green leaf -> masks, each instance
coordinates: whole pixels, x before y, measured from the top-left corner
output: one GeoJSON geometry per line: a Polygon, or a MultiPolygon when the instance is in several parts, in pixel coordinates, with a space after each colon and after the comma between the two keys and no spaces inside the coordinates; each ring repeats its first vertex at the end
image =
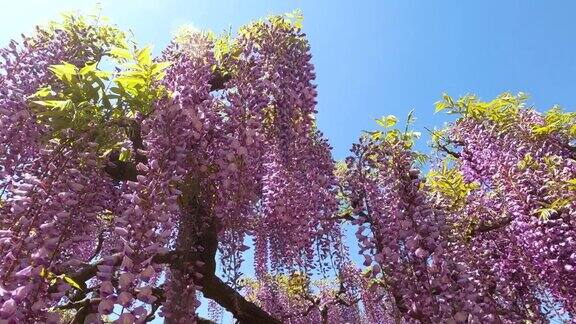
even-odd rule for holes
{"type": "Polygon", "coordinates": [[[414,115],[414,109],[413,109],[408,113],[407,120],[407,127],[411,125],[415,122],[416,118],[414,115]]]}
{"type": "Polygon", "coordinates": [[[450,106],[454,106],[454,104],[453,100],[450,96],[445,93],[443,93],[443,99],[446,103],[446,104],[450,106]]]}
{"type": "Polygon", "coordinates": [[[521,161],[519,161],[517,165],[518,169],[522,171],[526,169],[532,165],[534,161],[532,155],[529,153],[527,153],[521,161]]]}
{"type": "Polygon", "coordinates": [[[125,88],[134,88],[138,85],[144,85],[144,81],[140,78],[136,76],[121,76],[115,79],[116,83],[125,88]]]}
{"type": "Polygon", "coordinates": [[[41,98],[49,96],[52,93],[51,88],[52,87],[47,86],[46,87],[42,87],[37,90],[34,94],[29,97],[30,98],[41,98]]]}
{"type": "Polygon", "coordinates": [[[571,201],[570,199],[560,198],[558,199],[557,199],[550,204],[550,208],[552,208],[556,210],[558,210],[567,206],[571,203],[571,201]]]}
{"type": "MultiPolygon", "coordinates": [[[[42,111],[35,113],[39,116],[48,117],[62,117],[66,115],[66,113],[62,111],[58,110],[44,110],[46,111],[42,111]]],[[[58,128],[57,126],[56,128],[58,128]]]]}
{"type": "Polygon", "coordinates": [[[156,75],[162,72],[171,65],[171,62],[160,62],[154,64],[152,70],[152,74],[156,75]]]}
{"type": "Polygon", "coordinates": [[[385,140],[388,141],[394,141],[398,140],[400,134],[398,130],[391,130],[386,133],[385,140]]]}
{"type": "Polygon", "coordinates": [[[79,70],[80,75],[85,76],[90,73],[96,71],[96,67],[97,65],[96,63],[92,63],[92,64],[87,63],[84,67],[79,70]]]}
{"type": "Polygon", "coordinates": [[[300,9],[297,9],[290,13],[286,13],[285,16],[296,28],[301,29],[303,26],[302,22],[303,22],[304,17],[300,9]]]}
{"type": "Polygon", "coordinates": [[[100,156],[101,157],[107,157],[113,150],[113,148],[109,148],[105,150],[100,156]]]}
{"type": "Polygon", "coordinates": [[[397,121],[397,118],[393,115],[389,115],[387,116],[379,118],[381,119],[376,119],[377,124],[385,128],[387,128],[391,127],[395,125],[397,121]]]}
{"type": "Polygon", "coordinates": [[[122,149],[121,147],[121,151],[119,156],[119,160],[125,162],[129,161],[131,156],[131,152],[130,150],[123,147],[122,149]]]}
{"type": "Polygon", "coordinates": [[[442,100],[435,103],[435,113],[437,113],[449,108],[454,108],[455,106],[455,104],[452,98],[445,93],[443,93],[442,96],[442,100]]]}
{"type": "MultiPolygon", "coordinates": [[[[125,94],[125,90],[119,87],[112,87],[111,86],[110,91],[113,93],[121,95],[125,94]]],[[[118,79],[114,80],[117,81],[117,80],[118,79]]]]}
{"type": "Polygon", "coordinates": [[[575,124],[571,126],[569,130],[569,136],[574,137],[572,138],[576,138],[576,124],[575,124]]]}
{"type": "Polygon", "coordinates": [[[383,133],[379,131],[374,131],[376,132],[371,132],[370,134],[372,139],[376,141],[381,139],[381,138],[383,134],[383,133]]]}
{"type": "Polygon", "coordinates": [[[96,70],[94,73],[95,76],[101,79],[102,79],[109,80],[107,79],[111,76],[111,72],[107,71],[96,70]]]}
{"type": "Polygon", "coordinates": [[[41,106],[53,108],[57,108],[62,111],[68,109],[70,109],[73,105],[72,101],[69,99],[67,100],[51,100],[35,101],[31,101],[34,103],[41,106]]]}
{"type": "Polygon", "coordinates": [[[576,191],[576,178],[572,178],[574,179],[571,179],[566,182],[568,186],[568,190],[572,191],[576,191]]]}
{"type": "Polygon", "coordinates": [[[110,55],[116,58],[126,60],[130,60],[132,57],[132,55],[129,50],[128,50],[124,48],[120,48],[116,47],[117,48],[112,48],[109,52],[110,55]]]}
{"type": "Polygon", "coordinates": [[[81,286],[74,280],[70,277],[66,275],[62,275],[62,279],[71,286],[79,290],[82,290],[81,286]]]}
{"type": "Polygon", "coordinates": [[[71,80],[73,76],[75,76],[76,75],[78,71],[76,66],[72,64],[65,62],[62,64],[49,66],[49,70],[53,72],[56,77],[61,80],[71,80]]]}
{"type": "Polygon", "coordinates": [[[151,48],[148,46],[138,52],[136,58],[139,66],[143,67],[144,66],[151,65],[152,63],[152,59],[151,48]]]}
{"type": "Polygon", "coordinates": [[[393,115],[389,115],[385,117],[386,125],[386,127],[391,127],[395,125],[397,121],[397,118],[393,115]]]}
{"type": "Polygon", "coordinates": [[[551,208],[542,208],[535,210],[535,213],[538,214],[539,218],[543,221],[545,221],[549,220],[550,216],[557,212],[555,209],[551,208]]]}
{"type": "Polygon", "coordinates": [[[443,101],[439,101],[435,103],[435,113],[441,112],[442,111],[448,108],[448,106],[443,101]]]}

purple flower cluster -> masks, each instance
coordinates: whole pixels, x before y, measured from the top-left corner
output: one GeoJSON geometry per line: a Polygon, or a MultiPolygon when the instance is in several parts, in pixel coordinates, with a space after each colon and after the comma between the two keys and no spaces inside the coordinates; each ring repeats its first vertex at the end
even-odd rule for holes
{"type": "MultiPolygon", "coordinates": [[[[145,57],[135,58],[138,67],[156,69],[157,77],[142,83],[140,72],[121,73],[108,97],[108,87],[90,88],[92,101],[80,101],[75,110],[91,104],[105,113],[80,128],[59,124],[58,111],[40,111],[49,117],[41,118],[31,96],[41,88],[54,94],[66,86],[49,68],[64,62],[81,69],[109,54],[123,63],[130,55],[120,33],[73,19],[0,50],[0,323],[59,322],[69,309],[85,317],[74,320],[100,322],[106,315],[120,323],[143,323],[159,315],[174,323],[196,322],[200,291],[242,320],[257,318],[295,323],[354,323],[371,322],[444,323],[543,322],[552,316],[574,319],[576,295],[576,167],[573,131],[560,130],[575,119],[556,110],[546,116],[522,107],[518,100],[505,96],[490,104],[459,101],[461,115],[445,132],[450,158],[441,161],[459,175],[457,202],[447,203],[447,197],[415,167],[417,156],[406,139],[412,135],[395,130],[362,136],[343,165],[335,168],[328,143],[316,126],[316,89],[309,45],[299,27],[280,16],[246,26],[222,55],[219,40],[191,31],[174,39],[155,62],[145,57]],[[363,259],[363,270],[350,262],[339,226],[351,219],[363,259]],[[240,268],[253,241],[256,281],[247,284],[240,268]],[[224,280],[217,277],[215,257],[219,259],[224,280]],[[152,102],[152,108],[136,107],[135,102],[152,102]],[[104,131],[119,132],[107,138],[104,131]]],[[[212,303],[208,307],[215,318],[221,316],[222,310],[212,303]]]]}
{"type": "Polygon", "coordinates": [[[402,141],[375,141],[364,137],[353,148],[355,156],[347,158],[347,171],[344,181],[345,188],[351,199],[351,207],[355,216],[353,223],[358,226],[356,235],[365,260],[363,265],[370,268],[369,274],[383,288],[381,297],[388,305],[387,316],[408,321],[440,322],[445,321],[461,321],[461,318],[468,318],[468,314],[478,313],[476,319],[483,315],[485,306],[463,264],[451,258],[452,247],[449,238],[451,228],[447,225],[445,212],[441,208],[437,208],[422,188],[422,181],[419,170],[413,168],[413,154],[402,141]]]}
{"type": "Polygon", "coordinates": [[[255,147],[250,150],[253,161],[257,163],[251,165],[254,179],[257,179],[260,201],[255,212],[253,234],[256,238],[256,261],[257,273],[267,272],[268,260],[274,271],[297,266],[303,267],[311,262],[317,246],[323,256],[329,254],[339,236],[339,229],[335,222],[325,222],[337,209],[334,190],[336,183],[333,173],[333,162],[330,155],[330,147],[315,126],[316,87],[313,83],[315,77],[308,45],[302,33],[295,29],[288,29],[272,24],[256,24],[250,34],[240,37],[238,41],[244,51],[235,64],[238,70],[237,75],[230,84],[234,89],[229,98],[233,109],[240,109],[244,123],[253,123],[254,140],[248,139],[255,147]],[[246,112],[243,107],[254,107],[246,112]]]}
{"type": "Polygon", "coordinates": [[[573,315],[575,310],[576,272],[576,234],[575,230],[576,204],[574,197],[574,187],[569,184],[576,176],[576,163],[573,149],[570,145],[570,139],[558,131],[540,135],[533,130],[547,124],[546,117],[530,109],[520,109],[514,116],[514,121],[504,125],[486,118],[481,120],[464,115],[452,128],[450,138],[461,146],[461,157],[458,166],[469,182],[476,181],[481,184],[478,190],[469,196],[466,213],[455,217],[477,218],[484,223],[496,223],[504,218],[510,223],[500,230],[480,235],[472,241],[475,249],[485,255],[476,262],[490,273],[491,279],[497,290],[498,300],[517,313],[518,318],[527,318],[529,313],[540,314],[539,305],[543,304],[551,310],[560,304],[565,312],[573,315]],[[516,300],[520,300],[526,308],[511,304],[516,300]]]}
{"type": "Polygon", "coordinates": [[[88,38],[88,30],[80,28],[74,34],[60,29],[49,31],[38,29],[36,37],[24,37],[22,43],[11,42],[7,48],[1,50],[0,77],[0,172],[1,176],[0,239],[1,260],[0,265],[0,318],[19,322],[58,321],[58,313],[47,313],[46,309],[56,305],[72,286],[64,280],[54,280],[55,276],[77,267],[90,259],[96,248],[96,237],[106,225],[101,215],[118,200],[114,188],[101,169],[97,168],[97,144],[92,141],[90,133],[76,133],[66,129],[58,140],[47,138],[50,128],[37,123],[27,101],[29,96],[42,86],[57,82],[47,68],[51,65],[67,61],[81,65],[96,58],[87,51],[93,45],[88,38]],[[79,57],[74,55],[80,52],[85,54],[79,57]]]}

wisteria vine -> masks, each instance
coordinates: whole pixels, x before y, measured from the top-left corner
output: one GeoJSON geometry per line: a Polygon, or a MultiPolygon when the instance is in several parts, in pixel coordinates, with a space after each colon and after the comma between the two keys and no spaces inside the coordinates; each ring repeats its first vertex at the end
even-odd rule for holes
{"type": "Polygon", "coordinates": [[[488,103],[469,96],[454,100],[446,95],[437,105],[437,111],[448,110],[459,117],[444,129],[432,132],[432,154],[426,156],[413,150],[417,132],[396,129],[393,115],[377,121],[384,129],[362,135],[343,163],[333,162],[330,145],[316,126],[317,92],[310,48],[298,13],[276,16],[243,26],[235,37],[182,29],[156,59],[149,48],[141,48],[114,26],[72,15],[0,50],[0,322],[15,323],[103,322],[142,323],[162,316],[169,323],[208,322],[197,314],[203,298],[209,299],[209,314],[221,322],[224,308],[241,323],[490,323],[545,322],[552,319],[573,320],[576,312],[576,146],[576,115],[556,107],[543,114],[525,106],[525,96],[505,94],[488,103]],[[343,231],[354,229],[361,255],[350,255],[343,231]],[[254,249],[254,262],[247,265],[246,250],[254,249]],[[242,272],[252,265],[256,277],[250,279],[242,272]],[[115,65],[114,71],[103,70],[101,66],[115,65]]]}

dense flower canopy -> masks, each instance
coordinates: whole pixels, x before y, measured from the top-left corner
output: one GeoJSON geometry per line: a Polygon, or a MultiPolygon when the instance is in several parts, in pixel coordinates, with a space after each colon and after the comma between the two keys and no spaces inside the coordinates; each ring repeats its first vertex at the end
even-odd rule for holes
{"type": "Polygon", "coordinates": [[[415,118],[410,112],[405,129],[396,129],[394,115],[377,120],[382,129],[362,135],[345,161],[334,163],[328,142],[317,128],[315,73],[299,12],[255,22],[240,29],[236,37],[181,30],[158,58],[153,58],[149,48],[139,48],[116,27],[72,15],[0,50],[0,322],[142,323],[161,316],[171,323],[208,322],[196,314],[203,295],[215,319],[225,308],[241,323],[364,323],[368,322],[425,323],[545,322],[551,319],[573,319],[576,313],[576,115],[556,107],[543,114],[525,106],[525,96],[505,94],[488,103],[469,95],[456,101],[446,95],[437,105],[437,111],[446,110],[458,117],[444,129],[432,131],[432,153],[428,156],[413,149],[419,134],[409,129],[415,118]],[[343,238],[344,229],[354,228],[363,263],[355,265],[343,238]],[[248,278],[240,270],[252,265],[256,277],[248,278]],[[253,265],[244,261],[248,249],[254,249],[253,265]],[[114,66],[113,72],[101,67],[114,66]]]}

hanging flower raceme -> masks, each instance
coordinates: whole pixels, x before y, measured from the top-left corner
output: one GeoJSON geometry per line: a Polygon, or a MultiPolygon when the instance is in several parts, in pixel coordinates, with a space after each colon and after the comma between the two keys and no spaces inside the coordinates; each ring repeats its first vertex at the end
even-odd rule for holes
{"type": "Polygon", "coordinates": [[[325,256],[333,244],[329,241],[340,234],[337,226],[326,221],[336,209],[333,189],[336,183],[332,173],[333,163],[329,152],[330,148],[315,127],[314,117],[316,101],[315,78],[308,45],[302,32],[281,18],[273,18],[267,22],[256,23],[242,30],[236,45],[242,50],[232,61],[236,71],[231,81],[228,97],[233,110],[237,111],[233,117],[247,137],[239,139],[243,146],[247,145],[249,158],[243,178],[256,179],[261,191],[261,198],[254,223],[254,233],[257,244],[257,268],[264,271],[269,256],[273,268],[280,269],[312,260],[317,245],[325,256]]]}
{"type": "MultiPolygon", "coordinates": [[[[551,318],[574,319],[576,288],[575,210],[576,167],[575,156],[576,115],[555,108],[543,115],[522,106],[524,98],[504,95],[486,104],[468,96],[456,102],[447,96],[437,107],[461,114],[448,128],[433,135],[439,153],[425,178],[417,168],[424,155],[413,151],[415,132],[391,130],[365,134],[344,163],[334,165],[329,144],[316,126],[316,84],[309,46],[296,14],[272,17],[243,27],[235,39],[182,29],[159,57],[153,60],[151,48],[128,47],[123,33],[112,26],[71,16],[0,51],[0,323],[59,322],[73,314],[73,322],[100,322],[106,318],[123,323],[143,323],[162,316],[172,323],[197,323],[200,292],[232,313],[239,322],[340,323],[384,322],[433,323],[543,322],[551,318]],[[350,220],[355,227],[364,268],[351,264],[339,223],[350,220]],[[256,281],[244,278],[244,259],[253,245],[256,281]],[[109,62],[117,66],[113,73],[100,69],[109,62]]],[[[397,118],[389,115],[377,122],[390,128],[397,118]]],[[[208,311],[218,318],[222,310],[211,303],[208,311]]]]}
{"type": "Polygon", "coordinates": [[[575,208],[573,183],[576,176],[576,163],[572,141],[576,133],[574,113],[563,113],[559,108],[554,108],[544,115],[524,107],[525,97],[506,94],[488,103],[481,103],[472,97],[466,97],[455,103],[451,100],[439,103],[462,115],[449,132],[449,141],[461,149],[458,165],[468,181],[479,183],[478,192],[470,197],[470,207],[474,205],[476,199],[481,199],[489,213],[471,213],[461,217],[486,217],[481,215],[491,215],[486,219],[476,219],[483,224],[502,224],[501,230],[489,234],[475,243],[494,245],[490,242],[510,241],[496,250],[505,249],[505,258],[499,257],[497,270],[511,274],[510,280],[501,280],[507,284],[513,283],[522,286],[530,282],[528,287],[520,289],[537,295],[548,308],[555,308],[559,302],[565,310],[574,315],[574,294],[576,282],[576,251],[574,226],[575,208]]]}
{"type": "MultiPolygon", "coordinates": [[[[8,318],[24,320],[41,320],[45,310],[54,305],[73,287],[79,290],[78,284],[65,277],[63,281],[54,283],[52,279],[58,274],[65,273],[92,259],[97,251],[97,235],[107,226],[105,221],[106,207],[114,203],[114,189],[108,179],[100,172],[94,171],[95,154],[84,147],[81,154],[76,146],[69,148],[58,146],[52,150],[46,149],[46,160],[40,159],[32,165],[38,169],[37,173],[26,174],[18,183],[9,186],[4,208],[7,213],[3,215],[3,220],[7,222],[13,220],[13,225],[3,233],[1,248],[3,259],[1,269],[5,302],[15,299],[22,307],[10,314],[8,318]],[[89,188],[100,188],[96,192],[89,188]]],[[[81,140],[78,144],[85,144],[81,140]]]]}
{"type": "MultiPolygon", "coordinates": [[[[349,194],[351,211],[358,229],[356,233],[365,262],[374,281],[372,290],[380,292],[382,300],[387,300],[391,307],[387,309],[387,316],[408,321],[438,322],[443,321],[462,321],[470,317],[480,321],[493,319],[494,308],[487,302],[482,301],[478,283],[474,282],[469,269],[461,260],[466,258],[466,254],[462,254],[455,258],[455,246],[450,243],[451,226],[447,222],[444,210],[435,206],[423,189],[419,171],[413,168],[414,156],[406,142],[394,130],[384,140],[380,136],[363,138],[353,148],[354,156],[347,158],[347,170],[344,179],[344,190],[349,194]]],[[[457,250],[458,253],[469,253],[465,250],[457,250]]]]}
{"type": "MultiPolygon", "coordinates": [[[[160,100],[142,123],[142,147],[140,153],[145,155],[146,159],[137,165],[139,173],[135,182],[129,181],[125,189],[125,201],[118,209],[122,217],[116,217],[116,231],[125,245],[120,247],[122,263],[118,269],[126,280],[116,293],[112,294],[106,289],[100,292],[108,303],[104,313],[111,311],[110,305],[119,304],[138,321],[144,319],[148,313],[136,313],[138,306],[132,302],[138,298],[141,303],[153,304],[159,297],[137,292],[149,292],[161,285],[166,288],[162,315],[176,322],[194,319],[197,305],[195,279],[199,271],[197,263],[189,261],[177,268],[168,269],[154,261],[154,257],[172,250],[191,255],[198,252],[198,234],[202,229],[202,222],[208,222],[207,215],[198,215],[196,210],[189,210],[182,199],[182,191],[185,187],[203,180],[199,175],[206,174],[206,155],[212,140],[208,131],[213,127],[218,127],[209,85],[212,74],[211,67],[213,63],[210,52],[192,54],[178,49],[178,44],[172,44],[161,59],[171,59],[171,64],[160,84],[168,90],[170,97],[160,100]],[[164,272],[165,282],[150,279],[164,272]]],[[[195,191],[186,191],[191,195],[190,199],[199,200],[200,208],[210,209],[208,190],[199,192],[195,191]]]]}
{"type": "Polygon", "coordinates": [[[58,135],[54,137],[55,126],[42,122],[44,100],[31,104],[30,97],[36,97],[38,88],[52,83],[65,88],[55,64],[67,61],[83,66],[89,62],[99,60],[92,48],[110,44],[107,40],[92,37],[93,27],[79,22],[76,29],[70,27],[67,20],[63,25],[55,25],[51,30],[37,29],[37,36],[26,38],[20,46],[14,42],[7,48],[2,50],[0,104],[1,141],[0,168],[2,174],[1,241],[0,319],[29,322],[40,321],[55,322],[59,314],[47,311],[82,288],[77,282],[63,274],[93,259],[99,248],[97,244],[98,236],[106,226],[105,215],[108,209],[116,200],[115,191],[110,180],[98,166],[98,148],[93,131],[62,127],[58,130],[58,135]]]}

